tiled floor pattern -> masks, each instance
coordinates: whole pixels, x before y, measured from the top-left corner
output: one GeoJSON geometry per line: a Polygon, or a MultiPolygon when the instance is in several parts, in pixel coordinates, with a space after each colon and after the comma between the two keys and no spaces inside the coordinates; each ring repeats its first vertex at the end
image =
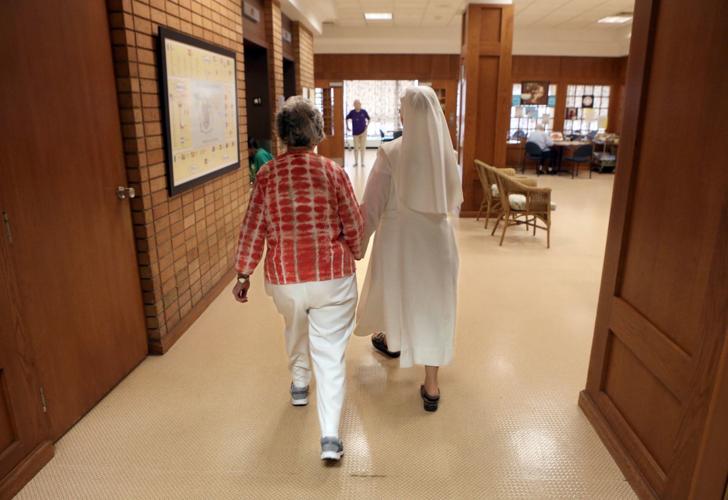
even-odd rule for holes
{"type": "MultiPolygon", "coordinates": [[[[237,305],[226,290],[165,357],[150,357],[57,444],[57,457],[18,495],[20,499],[252,498],[533,499],[634,499],[632,491],[576,404],[585,382],[606,233],[613,177],[595,175],[594,179],[540,178],[539,184],[553,186],[556,205],[551,250],[545,249],[545,237],[514,228],[502,246],[474,220],[458,220],[457,234],[461,255],[459,318],[454,365],[442,369],[442,405],[436,414],[424,413],[417,393],[422,368],[402,370],[372,351],[367,339],[353,338],[348,351],[348,394],[342,426],[346,455],[339,466],[324,466],[318,458],[318,433],[315,406],[292,408],[287,399],[288,378],[281,333],[282,322],[263,289],[260,272],[255,278],[249,305],[237,305]]],[[[369,169],[346,167],[359,193],[369,169]]],[[[358,270],[361,285],[365,265],[358,270]]],[[[376,153],[368,151],[370,164],[376,153]]]]}

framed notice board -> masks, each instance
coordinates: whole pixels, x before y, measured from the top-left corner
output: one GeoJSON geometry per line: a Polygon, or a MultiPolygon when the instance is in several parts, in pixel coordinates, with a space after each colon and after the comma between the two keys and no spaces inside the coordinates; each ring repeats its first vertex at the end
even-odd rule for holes
{"type": "Polygon", "coordinates": [[[168,187],[171,196],[235,169],[240,166],[235,52],[220,47],[164,27],[159,27],[159,47],[162,109],[164,122],[168,187]]]}

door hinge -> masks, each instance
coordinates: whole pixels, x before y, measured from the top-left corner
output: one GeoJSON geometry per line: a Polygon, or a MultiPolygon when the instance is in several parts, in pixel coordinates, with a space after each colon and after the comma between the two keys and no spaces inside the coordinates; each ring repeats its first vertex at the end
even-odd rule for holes
{"type": "Polygon", "coordinates": [[[13,239],[11,226],[10,224],[9,217],[6,211],[2,211],[2,217],[6,235],[8,242],[12,244],[13,243],[13,239]]]}
{"type": "Polygon", "coordinates": [[[47,402],[43,386],[41,386],[40,389],[40,398],[43,412],[47,414],[47,402]]]}

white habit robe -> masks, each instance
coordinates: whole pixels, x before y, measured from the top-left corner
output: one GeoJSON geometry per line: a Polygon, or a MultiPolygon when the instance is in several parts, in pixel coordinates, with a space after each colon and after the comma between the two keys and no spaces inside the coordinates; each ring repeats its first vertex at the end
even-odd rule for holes
{"type": "Polygon", "coordinates": [[[447,126],[437,98],[429,88],[415,87],[416,98],[422,99],[423,94],[431,103],[423,109],[411,109],[406,105],[410,88],[401,102],[405,125],[403,137],[381,145],[361,202],[365,223],[365,245],[372,234],[376,234],[358,309],[355,334],[362,336],[385,331],[389,350],[401,352],[400,367],[408,367],[414,364],[436,366],[447,365],[452,359],[456,314],[459,256],[449,213],[457,209],[462,201],[462,189],[447,126]],[[423,175],[422,182],[409,182],[408,176],[423,175]],[[442,136],[439,145],[432,137],[442,136]],[[418,163],[408,165],[407,159],[418,163]],[[418,192],[404,193],[408,189],[418,192]]]}

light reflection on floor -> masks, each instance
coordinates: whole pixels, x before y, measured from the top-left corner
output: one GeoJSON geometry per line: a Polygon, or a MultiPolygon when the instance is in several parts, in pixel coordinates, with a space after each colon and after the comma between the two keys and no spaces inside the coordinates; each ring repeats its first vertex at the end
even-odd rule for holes
{"type": "MultiPolygon", "coordinates": [[[[545,248],[544,236],[512,230],[502,246],[474,220],[458,220],[456,232],[461,254],[460,294],[455,362],[442,370],[442,407],[435,415],[423,412],[417,392],[422,368],[398,369],[396,361],[385,359],[372,351],[367,339],[353,338],[348,351],[348,393],[341,430],[347,452],[340,466],[325,467],[318,458],[318,424],[314,405],[293,409],[288,403],[288,381],[279,317],[263,289],[260,273],[255,275],[250,304],[238,306],[225,291],[166,356],[149,358],[58,443],[56,457],[18,497],[22,499],[91,498],[519,498],[634,499],[632,491],[575,403],[585,381],[606,233],[612,177],[597,175],[590,179],[540,177],[539,184],[552,186],[557,205],[550,251],[545,248]]],[[[361,195],[369,168],[351,167],[346,167],[357,192],[361,195]]],[[[360,286],[366,267],[365,261],[359,265],[360,286]]],[[[374,161],[375,151],[368,150],[368,165],[374,161]]]]}

